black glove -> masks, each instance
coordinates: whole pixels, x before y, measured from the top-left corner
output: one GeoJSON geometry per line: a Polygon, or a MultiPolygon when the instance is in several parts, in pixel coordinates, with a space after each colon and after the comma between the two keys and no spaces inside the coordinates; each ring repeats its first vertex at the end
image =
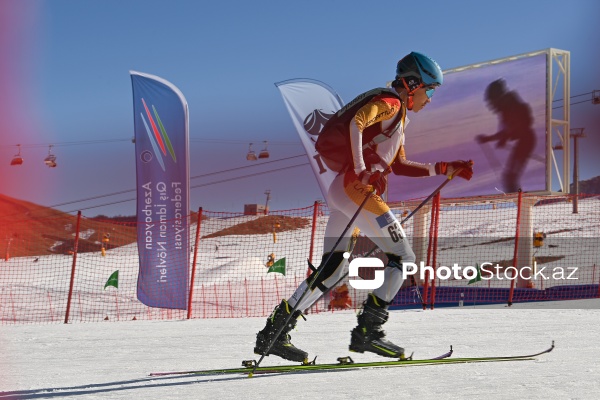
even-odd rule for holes
{"type": "Polygon", "coordinates": [[[374,190],[375,190],[376,194],[381,195],[384,193],[387,187],[387,181],[386,174],[378,170],[374,172],[370,172],[365,170],[360,173],[358,180],[365,185],[369,185],[373,186],[374,190]]]}
{"type": "Polygon", "coordinates": [[[439,162],[435,164],[435,168],[436,174],[443,174],[449,177],[458,176],[469,181],[473,175],[473,161],[471,160],[466,161],[462,160],[458,160],[450,162],[439,162]]]}

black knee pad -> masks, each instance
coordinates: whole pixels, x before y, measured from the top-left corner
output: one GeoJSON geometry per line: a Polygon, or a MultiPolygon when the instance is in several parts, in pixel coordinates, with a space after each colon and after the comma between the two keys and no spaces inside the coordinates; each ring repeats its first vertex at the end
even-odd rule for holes
{"type": "Polygon", "coordinates": [[[338,268],[344,260],[343,256],[344,252],[335,252],[331,253],[324,253],[322,258],[321,265],[315,270],[311,274],[308,279],[310,283],[310,289],[312,290],[316,287],[325,292],[328,288],[323,285],[323,282],[333,275],[338,268]],[[321,271],[318,276],[316,280],[312,281],[314,275],[317,271],[321,271]],[[326,264],[323,264],[327,259],[328,257],[329,259],[326,264]],[[331,257],[328,255],[331,254],[331,257]]]}
{"type": "Polygon", "coordinates": [[[387,267],[393,267],[402,270],[402,259],[401,257],[391,253],[385,253],[388,258],[388,262],[386,266],[387,267]]]}

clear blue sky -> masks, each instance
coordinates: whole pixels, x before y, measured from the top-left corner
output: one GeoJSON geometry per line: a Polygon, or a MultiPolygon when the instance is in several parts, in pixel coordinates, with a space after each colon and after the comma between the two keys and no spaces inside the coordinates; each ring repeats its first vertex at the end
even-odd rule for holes
{"type": "MultiPolygon", "coordinates": [[[[316,78],[334,87],[345,101],[394,77],[396,60],[413,50],[431,55],[445,69],[552,47],[571,51],[571,95],[578,95],[600,89],[600,53],[598,49],[600,4],[597,0],[476,2],[472,1],[382,1],[374,3],[353,1],[226,1],[88,0],[0,0],[3,25],[0,45],[4,93],[1,103],[4,114],[0,139],[0,178],[5,182],[0,193],[49,206],[135,188],[132,99],[129,69],[157,75],[175,84],[185,94],[190,108],[191,177],[234,168],[243,168],[230,173],[192,179],[192,187],[222,180],[226,182],[191,189],[191,207],[217,211],[242,211],[245,203],[265,203],[265,189],[271,189],[271,208],[282,209],[308,206],[322,197],[310,167],[302,157],[254,168],[245,158],[250,141],[258,151],[269,140],[270,160],[305,154],[274,82],[295,78],[316,78]],[[52,142],[59,167],[50,170],[41,162],[52,142]],[[7,166],[20,142],[25,163],[20,168],[7,166]],[[274,169],[281,171],[243,179],[228,179],[274,169]],[[69,142],[104,141],[108,143],[65,145],[69,142]]],[[[571,106],[571,127],[585,127],[589,137],[582,144],[580,177],[585,180],[600,174],[598,151],[600,147],[600,106],[588,102],[571,106]]],[[[84,210],[86,216],[135,213],[135,201],[84,210]]],[[[115,196],[57,207],[67,212],[136,197],[134,191],[115,196]]]]}

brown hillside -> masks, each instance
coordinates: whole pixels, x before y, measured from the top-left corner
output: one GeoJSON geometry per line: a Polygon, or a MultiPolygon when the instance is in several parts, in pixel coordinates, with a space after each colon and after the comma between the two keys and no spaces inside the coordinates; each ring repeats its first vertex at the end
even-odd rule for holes
{"type": "Polygon", "coordinates": [[[309,225],[310,220],[306,218],[272,215],[261,217],[255,220],[239,224],[205,236],[203,238],[209,238],[230,235],[242,235],[265,234],[272,233],[275,226],[275,231],[278,232],[290,231],[304,228],[309,225]]]}
{"type": "MultiPolygon", "coordinates": [[[[4,258],[7,252],[13,257],[55,254],[67,254],[73,249],[75,227],[77,222],[77,216],[64,213],[60,211],[10,197],[0,194],[0,257],[4,258]],[[56,244],[63,241],[61,245],[56,244]]],[[[108,249],[136,242],[136,229],[134,224],[119,224],[81,218],[80,232],[94,232],[86,238],[80,237],[78,250],[81,252],[100,251],[103,238],[105,234],[109,234],[109,241],[104,243],[104,247],[108,249]]]]}
{"type": "MultiPolygon", "coordinates": [[[[74,240],[74,234],[77,222],[77,216],[73,215],[25,201],[16,199],[0,194],[0,259],[3,259],[8,251],[10,257],[35,256],[53,254],[69,254],[73,250],[74,240]]],[[[95,252],[100,250],[103,243],[106,250],[133,243],[137,240],[135,223],[116,222],[112,220],[92,219],[82,217],[80,228],[81,233],[78,246],[78,252],[95,252]],[[109,237],[109,242],[103,242],[106,233],[109,237]],[[91,235],[84,234],[93,231],[91,235]]],[[[310,219],[298,217],[270,215],[233,226],[203,237],[208,238],[229,235],[247,235],[272,233],[274,229],[278,232],[290,231],[303,228],[310,224],[310,219]]],[[[197,213],[191,212],[191,223],[197,223],[197,213]]]]}

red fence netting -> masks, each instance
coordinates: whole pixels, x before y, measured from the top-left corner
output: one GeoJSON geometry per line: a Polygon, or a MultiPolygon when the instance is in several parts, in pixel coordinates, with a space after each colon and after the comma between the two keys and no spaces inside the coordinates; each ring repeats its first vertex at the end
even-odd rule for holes
{"type": "MultiPolygon", "coordinates": [[[[201,318],[229,318],[267,316],[282,298],[288,298],[307,275],[309,259],[316,267],[321,260],[328,210],[325,204],[317,203],[310,207],[271,212],[267,215],[202,211],[198,228],[198,213],[190,214],[191,278],[189,310],[175,310],[147,307],[137,299],[137,280],[139,265],[135,223],[120,223],[62,214],[57,216],[12,218],[0,222],[0,252],[0,323],[5,324],[44,323],[201,318]],[[285,273],[268,272],[271,265],[285,258],[285,273]],[[116,286],[114,275],[119,272],[116,286]]],[[[524,194],[519,208],[516,196],[495,196],[473,199],[443,199],[431,203],[403,225],[419,261],[436,268],[433,273],[420,277],[420,271],[409,277],[393,302],[394,307],[411,307],[482,304],[600,297],[600,267],[600,198],[581,194],[578,200],[578,214],[573,213],[572,196],[552,196],[540,197],[524,194]],[[438,275],[450,271],[455,264],[461,268],[471,267],[467,277],[438,275]],[[515,287],[509,300],[511,283],[515,287]],[[519,239],[515,240],[518,227],[519,239]]],[[[347,276],[307,312],[319,312],[360,307],[368,291],[352,289],[347,276]]],[[[418,205],[418,201],[393,205],[392,211],[401,220],[418,205]]],[[[353,255],[367,254],[374,245],[365,238],[359,237],[353,255]]]]}

